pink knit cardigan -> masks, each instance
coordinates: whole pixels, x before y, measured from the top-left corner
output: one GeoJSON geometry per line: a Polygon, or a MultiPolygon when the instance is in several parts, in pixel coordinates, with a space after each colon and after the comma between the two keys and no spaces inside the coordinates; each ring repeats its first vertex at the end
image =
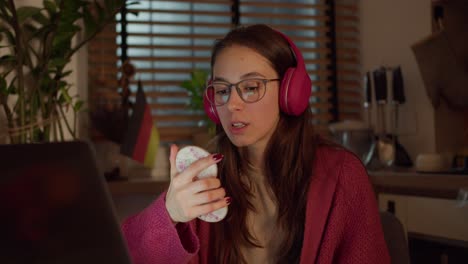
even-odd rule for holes
{"type": "MultiPolygon", "coordinates": [[[[383,235],[375,196],[366,172],[360,161],[357,157],[345,150],[331,147],[322,147],[317,152],[314,169],[313,178],[309,187],[303,246],[301,253],[300,263],[342,263],[359,264],[376,263],[383,264],[390,263],[390,259],[383,235]]],[[[210,224],[199,220],[194,220],[189,223],[173,225],[165,207],[165,192],[147,208],[140,213],[127,219],[121,226],[128,245],[134,264],[155,263],[175,264],[188,263],[213,263],[210,236],[210,224]]]]}

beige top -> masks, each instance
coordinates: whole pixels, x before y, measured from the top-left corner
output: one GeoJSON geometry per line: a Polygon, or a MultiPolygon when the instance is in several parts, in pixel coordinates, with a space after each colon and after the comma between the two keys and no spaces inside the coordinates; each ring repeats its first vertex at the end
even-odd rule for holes
{"type": "Polygon", "coordinates": [[[278,216],[277,211],[277,207],[270,195],[264,182],[264,176],[256,175],[252,180],[252,184],[251,188],[254,194],[254,198],[252,202],[256,210],[255,212],[249,211],[247,215],[247,223],[250,228],[251,233],[257,241],[263,248],[247,245],[241,246],[241,251],[247,263],[273,263],[277,262],[277,254],[280,249],[280,244],[284,237],[284,232],[281,231],[276,221],[278,216]]]}

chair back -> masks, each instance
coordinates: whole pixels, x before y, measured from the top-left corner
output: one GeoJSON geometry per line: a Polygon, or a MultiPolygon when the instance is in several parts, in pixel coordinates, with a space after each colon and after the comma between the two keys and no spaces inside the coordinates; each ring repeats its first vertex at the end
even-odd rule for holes
{"type": "Polygon", "coordinates": [[[410,262],[409,250],[404,228],[403,226],[397,217],[391,213],[382,211],[380,212],[381,222],[384,234],[385,239],[389,252],[391,259],[391,264],[409,264],[410,262]]]}

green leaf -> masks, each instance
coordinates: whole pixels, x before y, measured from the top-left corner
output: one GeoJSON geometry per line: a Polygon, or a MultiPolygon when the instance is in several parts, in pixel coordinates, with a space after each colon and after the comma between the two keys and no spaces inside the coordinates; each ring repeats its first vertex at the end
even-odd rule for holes
{"type": "Polygon", "coordinates": [[[40,129],[42,128],[34,128],[33,133],[33,142],[41,142],[45,140],[45,132],[40,129]]]}
{"type": "Polygon", "coordinates": [[[100,24],[102,24],[106,17],[106,12],[104,8],[99,4],[100,3],[96,1],[95,0],[93,5],[97,13],[97,22],[100,24]]]}
{"type": "Polygon", "coordinates": [[[43,3],[43,4],[45,8],[48,12],[50,14],[51,14],[55,13],[57,9],[57,5],[53,2],[49,0],[44,0],[43,3]]]}
{"type": "Polygon", "coordinates": [[[1,57],[0,58],[0,66],[8,66],[16,63],[16,57],[11,55],[5,55],[1,57]]]}
{"type": "Polygon", "coordinates": [[[189,91],[193,91],[193,86],[191,81],[190,80],[186,80],[181,83],[181,87],[182,87],[189,91]]]}
{"type": "Polygon", "coordinates": [[[9,87],[7,89],[7,94],[11,94],[12,95],[17,94],[17,90],[14,84],[17,78],[16,75],[11,81],[9,87]]]}
{"type": "Polygon", "coordinates": [[[33,39],[34,34],[38,31],[38,28],[34,25],[30,23],[24,23],[23,27],[23,31],[26,41],[28,42],[32,39],[33,39]]]}
{"type": "Polygon", "coordinates": [[[63,7],[60,11],[61,15],[61,19],[59,24],[59,28],[60,30],[62,25],[73,25],[77,20],[82,18],[80,11],[84,6],[88,5],[88,3],[84,1],[79,0],[75,0],[71,1],[68,0],[64,2],[63,7]]]}
{"type": "Polygon", "coordinates": [[[203,70],[196,69],[191,72],[191,79],[183,81],[180,86],[188,91],[191,98],[189,105],[194,110],[198,110],[203,109],[203,95],[207,80],[208,76],[208,72],[203,70]]]}
{"type": "Polygon", "coordinates": [[[74,113],[75,112],[79,112],[83,106],[84,105],[84,101],[80,100],[78,100],[73,106],[74,113]]]}
{"type": "Polygon", "coordinates": [[[68,85],[68,83],[66,81],[62,80],[58,82],[58,88],[59,90],[66,89],[66,88],[68,85]]]}
{"type": "Polygon", "coordinates": [[[0,26],[0,35],[6,36],[6,38],[9,44],[14,45],[15,45],[16,41],[15,42],[15,37],[11,31],[6,28],[2,27],[1,28],[1,23],[0,26]]]}
{"type": "Polygon", "coordinates": [[[139,12],[138,11],[134,11],[130,10],[127,12],[134,15],[134,16],[138,16],[139,12]]]}
{"type": "Polygon", "coordinates": [[[207,79],[208,74],[204,71],[200,70],[194,70],[192,74],[192,78],[194,81],[197,88],[202,88],[205,86],[207,79]]]}
{"type": "Polygon", "coordinates": [[[94,17],[92,16],[88,6],[85,6],[83,12],[83,20],[84,22],[86,35],[88,36],[95,32],[96,31],[98,27],[97,22],[96,22],[94,17]]]}
{"type": "Polygon", "coordinates": [[[62,68],[70,61],[64,58],[54,58],[50,60],[49,64],[49,68],[62,68]]]}
{"type": "Polygon", "coordinates": [[[69,71],[63,72],[61,76],[62,76],[62,78],[66,77],[72,73],[74,71],[70,70],[69,71]]]}
{"type": "Polygon", "coordinates": [[[73,36],[75,35],[75,32],[71,31],[57,31],[59,32],[55,37],[53,41],[53,49],[54,53],[51,55],[56,56],[64,56],[66,52],[70,50],[73,36]]]}
{"type": "Polygon", "coordinates": [[[18,21],[21,25],[26,20],[41,12],[41,8],[28,6],[24,6],[17,9],[17,13],[18,21]]]}
{"type": "Polygon", "coordinates": [[[8,90],[6,81],[4,77],[0,76],[0,94],[6,95],[8,94],[8,90]]]}
{"type": "Polygon", "coordinates": [[[31,35],[31,39],[36,39],[39,41],[44,42],[46,41],[46,37],[55,29],[55,25],[51,24],[47,24],[49,25],[45,25],[39,28],[31,35]]]}
{"type": "Polygon", "coordinates": [[[35,114],[37,113],[40,108],[40,103],[39,92],[38,94],[37,92],[33,94],[31,100],[31,112],[35,114]]]}
{"type": "Polygon", "coordinates": [[[33,20],[37,22],[42,25],[46,25],[51,23],[50,19],[43,14],[42,12],[39,12],[37,13],[32,16],[33,20]]]}

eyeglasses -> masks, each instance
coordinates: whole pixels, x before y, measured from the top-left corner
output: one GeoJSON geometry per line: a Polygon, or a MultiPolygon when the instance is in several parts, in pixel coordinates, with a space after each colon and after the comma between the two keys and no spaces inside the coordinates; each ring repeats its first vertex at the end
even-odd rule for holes
{"type": "Polygon", "coordinates": [[[246,79],[234,84],[223,82],[213,82],[207,87],[205,91],[209,100],[211,104],[218,106],[222,106],[228,102],[231,94],[232,87],[235,87],[237,92],[239,96],[244,102],[249,103],[254,103],[262,99],[266,92],[266,83],[273,81],[280,81],[280,79],[246,79]]]}

